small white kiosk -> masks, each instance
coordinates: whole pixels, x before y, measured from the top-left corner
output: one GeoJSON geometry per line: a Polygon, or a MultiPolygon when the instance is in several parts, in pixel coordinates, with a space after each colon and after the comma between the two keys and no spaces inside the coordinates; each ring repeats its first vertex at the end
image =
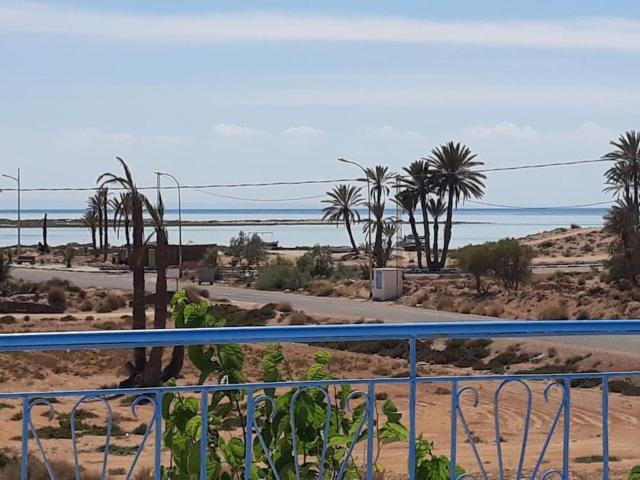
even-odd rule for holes
{"type": "Polygon", "coordinates": [[[403,274],[401,269],[393,268],[375,268],[373,271],[373,299],[381,301],[392,300],[399,298],[401,296],[403,289],[403,274]]]}

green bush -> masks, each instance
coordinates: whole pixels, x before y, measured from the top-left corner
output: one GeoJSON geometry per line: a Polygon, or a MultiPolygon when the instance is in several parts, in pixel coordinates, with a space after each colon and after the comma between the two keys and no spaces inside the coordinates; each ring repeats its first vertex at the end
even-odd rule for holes
{"type": "Polygon", "coordinates": [[[237,266],[244,266],[249,267],[257,265],[266,258],[266,252],[264,248],[264,243],[259,235],[254,233],[254,234],[250,236],[241,231],[238,235],[232,238],[229,245],[228,252],[232,257],[232,265],[237,266]]]}
{"type": "Polygon", "coordinates": [[[312,249],[306,252],[303,256],[299,257],[296,263],[298,269],[312,277],[329,277],[332,275],[334,268],[333,261],[330,248],[317,245],[315,245],[312,249]]]}
{"type": "Polygon", "coordinates": [[[462,271],[471,275],[475,278],[477,292],[480,293],[484,290],[482,284],[482,277],[487,276],[493,268],[493,256],[491,252],[490,244],[486,243],[481,245],[469,245],[458,250],[453,256],[456,261],[458,266],[462,271]]]}
{"type": "Polygon", "coordinates": [[[309,277],[302,272],[296,267],[290,264],[280,262],[275,264],[267,265],[261,268],[256,279],[256,288],[263,290],[296,290],[305,287],[309,282],[309,277]]]}

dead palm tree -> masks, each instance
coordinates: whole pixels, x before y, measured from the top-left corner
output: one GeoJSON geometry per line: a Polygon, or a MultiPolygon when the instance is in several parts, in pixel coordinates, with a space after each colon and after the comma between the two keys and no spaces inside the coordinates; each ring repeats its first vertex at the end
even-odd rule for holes
{"type": "Polygon", "coordinates": [[[447,204],[443,201],[442,197],[438,197],[434,198],[432,197],[428,199],[427,210],[433,221],[433,253],[434,263],[438,265],[438,256],[439,224],[439,219],[447,212],[447,204]]]}
{"type": "Polygon", "coordinates": [[[453,209],[457,207],[459,202],[471,198],[482,198],[485,186],[483,181],[487,177],[482,173],[474,170],[474,168],[485,164],[475,160],[476,156],[468,147],[459,143],[449,142],[433,149],[429,158],[429,162],[434,172],[434,182],[436,190],[439,196],[447,199],[447,210],[442,255],[436,266],[439,270],[445,266],[452,233],[452,225],[453,209]]]}
{"type": "Polygon", "coordinates": [[[418,198],[420,205],[423,224],[424,246],[424,250],[427,264],[427,268],[432,269],[429,219],[427,209],[427,199],[433,190],[433,177],[429,163],[424,159],[413,161],[408,167],[403,168],[408,177],[403,177],[402,181],[413,191],[418,198]]]}
{"type": "MultiPolygon", "coordinates": [[[[160,195],[157,206],[153,206],[147,198],[143,197],[143,203],[153,222],[156,245],[156,283],[154,313],[154,329],[166,329],[168,299],[167,276],[167,269],[170,263],[170,256],[168,234],[164,221],[164,206],[160,195]]],[[[162,363],[163,347],[152,347],[141,383],[146,386],[159,385],[171,378],[176,378],[182,368],[184,356],[184,346],[174,346],[171,360],[166,368],[162,371],[162,363]]]]}
{"type": "Polygon", "coordinates": [[[405,189],[396,194],[394,201],[397,204],[401,207],[403,211],[407,213],[409,220],[409,222],[416,247],[417,261],[417,265],[420,270],[423,266],[422,261],[422,247],[419,234],[417,228],[415,216],[415,210],[419,202],[419,197],[414,189],[405,189]]]}
{"type": "Polygon", "coordinates": [[[620,135],[617,140],[612,140],[609,144],[616,148],[605,155],[603,158],[617,161],[622,163],[624,174],[631,178],[627,179],[633,192],[632,195],[632,204],[636,225],[640,220],[639,192],[640,144],[640,133],[632,130],[620,135]]]}
{"type": "Polygon", "coordinates": [[[88,207],[83,215],[82,220],[85,226],[86,226],[90,229],[92,241],[92,248],[95,254],[97,247],[96,240],[96,236],[98,224],[98,220],[96,210],[90,207],[88,207]]]}
{"type": "Polygon", "coordinates": [[[347,231],[353,251],[357,254],[358,250],[352,232],[351,224],[355,222],[360,222],[360,215],[356,208],[358,205],[362,204],[361,188],[345,184],[341,184],[333,187],[331,191],[327,192],[328,199],[321,201],[330,205],[323,209],[323,220],[328,220],[337,224],[343,222],[347,231]]]}
{"type": "MultiPolygon", "coordinates": [[[[133,273],[133,312],[132,329],[142,330],[146,329],[145,302],[145,261],[143,209],[144,197],[138,190],[128,166],[120,157],[116,157],[123,169],[123,176],[112,173],[104,173],[98,179],[98,184],[102,187],[113,185],[119,185],[131,196],[132,246],[132,253],[129,258],[130,265],[133,273]]],[[[130,372],[130,379],[124,384],[136,384],[136,378],[144,372],[146,364],[146,358],[145,347],[134,349],[134,365],[128,364],[130,372]]]]}

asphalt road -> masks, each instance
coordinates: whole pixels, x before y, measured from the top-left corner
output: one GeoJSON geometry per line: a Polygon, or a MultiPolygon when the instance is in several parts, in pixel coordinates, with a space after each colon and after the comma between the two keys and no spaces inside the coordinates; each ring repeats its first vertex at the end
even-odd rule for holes
{"type": "MultiPolygon", "coordinates": [[[[210,291],[211,298],[226,298],[233,301],[261,304],[287,302],[291,304],[293,308],[312,315],[350,320],[363,318],[381,320],[388,323],[457,322],[502,320],[483,316],[468,315],[403,306],[397,304],[331,297],[317,297],[293,293],[262,291],[215,284],[217,285],[201,287],[210,291]]],[[[55,277],[71,280],[78,287],[97,287],[127,289],[131,289],[131,275],[126,273],[78,272],[56,271],[19,267],[12,270],[12,276],[32,281],[42,281],[55,277]]],[[[600,337],[546,337],[546,341],[600,350],[631,354],[640,354],[640,337],[620,336],[604,336],[600,337]]],[[[153,291],[155,279],[150,273],[147,277],[147,290],[153,291]]]]}

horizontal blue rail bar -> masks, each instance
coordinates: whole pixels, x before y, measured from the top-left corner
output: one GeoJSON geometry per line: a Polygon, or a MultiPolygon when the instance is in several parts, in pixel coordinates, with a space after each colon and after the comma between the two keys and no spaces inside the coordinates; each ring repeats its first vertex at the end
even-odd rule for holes
{"type": "Polygon", "coordinates": [[[403,339],[437,339],[549,337],[621,335],[640,335],[640,320],[600,320],[596,321],[511,321],[381,324],[292,326],[149,330],[131,330],[88,332],[55,332],[4,334],[0,335],[0,351],[65,350],[95,349],[208,344],[294,342],[316,342],[403,339]]]}

